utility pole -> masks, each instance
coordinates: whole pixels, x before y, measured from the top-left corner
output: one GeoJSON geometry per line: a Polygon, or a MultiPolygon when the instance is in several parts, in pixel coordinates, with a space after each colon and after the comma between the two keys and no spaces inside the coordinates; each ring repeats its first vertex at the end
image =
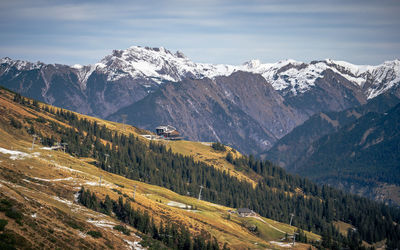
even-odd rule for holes
{"type": "Polygon", "coordinates": [[[203,188],[204,188],[201,184],[200,188],[199,197],[198,195],[198,200],[201,200],[201,194],[203,188]]]}
{"type": "Polygon", "coordinates": [[[63,150],[65,154],[66,146],[69,144],[64,142],[60,144],[64,145],[63,146],[63,150]]]}
{"type": "Polygon", "coordinates": [[[290,227],[292,225],[292,221],[294,216],[294,213],[291,213],[290,216],[291,216],[290,221],[290,227]]]}
{"type": "Polygon", "coordinates": [[[31,152],[33,150],[35,141],[38,136],[36,134],[32,135],[33,137],[32,145],[31,148],[31,152]]]}
{"type": "Polygon", "coordinates": [[[103,175],[100,175],[99,186],[101,186],[102,176],[103,175]]]}
{"type": "Polygon", "coordinates": [[[298,233],[297,233],[293,233],[293,241],[292,245],[294,248],[295,242],[296,235],[298,235],[298,233]]]}
{"type": "Polygon", "coordinates": [[[125,133],[125,125],[127,117],[127,115],[126,114],[122,114],[121,117],[122,118],[123,130],[125,133]]]}
{"type": "MultiPolygon", "coordinates": [[[[108,158],[110,155],[109,154],[105,154],[106,159],[105,160],[105,167],[107,163],[108,158]]],[[[110,168],[110,165],[109,165],[106,167],[110,168]]]]}
{"type": "Polygon", "coordinates": [[[134,187],[133,198],[133,200],[135,200],[135,196],[137,185],[135,183],[134,187]]]}
{"type": "Polygon", "coordinates": [[[107,162],[107,160],[109,156],[109,154],[105,154],[106,159],[105,160],[105,165],[107,162]]]}

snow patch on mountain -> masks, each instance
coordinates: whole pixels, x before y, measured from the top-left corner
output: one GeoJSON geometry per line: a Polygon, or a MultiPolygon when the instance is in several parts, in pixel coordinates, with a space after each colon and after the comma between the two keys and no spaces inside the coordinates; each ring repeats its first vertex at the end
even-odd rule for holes
{"type": "Polygon", "coordinates": [[[273,64],[262,64],[257,60],[253,60],[244,64],[241,70],[248,71],[261,74],[276,90],[281,91],[285,94],[290,91],[293,95],[305,92],[312,88],[318,78],[322,78],[325,71],[330,70],[340,75],[361,88],[365,85],[368,80],[373,79],[372,86],[366,90],[368,99],[373,98],[399,84],[400,82],[400,60],[389,61],[377,66],[363,65],[356,65],[342,61],[336,61],[329,59],[308,63],[308,64],[289,59],[273,64]]]}
{"type": "Polygon", "coordinates": [[[335,64],[340,66],[344,68],[350,72],[355,76],[358,76],[368,71],[375,69],[378,66],[362,65],[355,65],[344,61],[340,61],[328,59],[326,59],[327,64],[335,64]]]}
{"type": "Polygon", "coordinates": [[[40,62],[34,63],[22,60],[12,60],[11,58],[7,57],[0,59],[0,64],[6,64],[10,66],[10,67],[14,67],[18,69],[19,70],[32,70],[37,69],[44,65],[44,64],[40,62]]]}
{"type": "Polygon", "coordinates": [[[395,59],[397,60],[389,61],[377,66],[371,71],[370,70],[370,75],[373,76],[373,80],[372,85],[367,91],[368,99],[371,99],[379,95],[396,86],[400,84],[400,60],[395,59]]]}
{"type": "Polygon", "coordinates": [[[75,73],[76,73],[80,83],[82,89],[86,89],[86,85],[89,78],[92,74],[94,71],[103,69],[107,66],[105,64],[101,63],[96,63],[96,64],[85,66],[78,64],[73,65],[70,67],[76,70],[75,73]]]}
{"type": "MultiPolygon", "coordinates": [[[[211,64],[205,63],[196,63],[185,57],[183,53],[178,51],[174,54],[164,48],[154,48],[134,46],[124,50],[114,50],[112,54],[102,59],[101,63],[105,66],[101,69],[107,76],[108,81],[116,81],[127,76],[133,79],[146,79],[154,82],[160,84],[165,81],[169,81],[176,82],[188,77],[200,79],[205,77],[212,78],[219,76],[226,76],[231,74],[236,71],[245,71],[260,74],[277,90],[282,92],[285,95],[289,93],[293,95],[306,92],[315,86],[317,79],[324,77],[325,70],[330,70],[341,75],[348,80],[361,87],[365,84],[368,74],[380,67],[378,66],[362,65],[356,65],[342,61],[326,60],[308,63],[300,62],[292,59],[284,60],[274,63],[263,63],[259,60],[253,60],[246,62],[242,65],[211,64]]],[[[370,96],[375,96],[376,91],[371,90],[370,96]]],[[[386,87],[385,90],[393,86],[386,87]]],[[[384,67],[390,67],[388,64],[384,67]]]]}
{"type": "MultiPolygon", "coordinates": [[[[86,89],[86,85],[89,78],[95,71],[106,75],[109,82],[114,82],[121,79],[138,80],[145,87],[149,88],[153,84],[157,85],[167,81],[174,82],[182,81],[186,77],[200,79],[205,77],[212,78],[219,76],[227,76],[236,71],[245,71],[260,74],[271,84],[275,90],[279,91],[284,95],[290,94],[295,95],[306,92],[315,87],[317,79],[324,77],[324,73],[328,70],[335,72],[361,88],[367,86],[364,90],[369,100],[398,85],[400,81],[400,60],[389,61],[377,66],[363,65],[355,65],[347,62],[328,59],[307,63],[296,61],[292,59],[284,60],[274,63],[263,63],[259,60],[252,60],[239,65],[196,63],[189,59],[181,52],[172,53],[163,47],[155,48],[133,46],[125,50],[115,50],[109,55],[103,58],[99,63],[85,66],[77,64],[70,66],[75,72],[79,80],[82,89],[86,89]]],[[[1,64],[8,65],[6,71],[13,67],[22,70],[30,70],[42,67],[43,63],[34,63],[6,58],[0,59],[1,64]]]]}
{"type": "Polygon", "coordinates": [[[228,75],[232,73],[235,67],[230,65],[217,65],[201,63],[194,63],[186,57],[179,51],[174,54],[162,47],[160,48],[154,48],[134,46],[124,50],[114,50],[112,54],[106,57],[100,62],[107,66],[103,69],[107,75],[109,81],[115,81],[124,77],[139,78],[148,78],[153,79],[158,83],[165,81],[179,81],[186,77],[202,78],[207,77],[213,77],[221,75],[228,75]]]}

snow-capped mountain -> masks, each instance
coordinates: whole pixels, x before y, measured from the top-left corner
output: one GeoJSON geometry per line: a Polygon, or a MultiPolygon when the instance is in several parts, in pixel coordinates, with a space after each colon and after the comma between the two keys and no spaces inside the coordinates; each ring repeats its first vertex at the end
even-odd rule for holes
{"type": "MultiPolygon", "coordinates": [[[[262,63],[258,60],[252,60],[240,65],[197,63],[192,61],[179,51],[173,53],[163,47],[155,48],[133,46],[125,50],[114,50],[111,55],[106,56],[98,63],[91,65],[84,66],[77,64],[70,67],[75,70],[81,86],[86,89],[87,81],[93,72],[97,71],[107,75],[107,81],[113,82],[123,78],[144,79],[159,84],[166,81],[178,82],[188,77],[198,79],[206,77],[210,78],[229,75],[236,71],[245,71],[260,74],[277,90],[284,95],[288,94],[295,95],[306,92],[315,86],[316,79],[322,78],[325,71],[331,70],[363,89],[369,100],[399,84],[400,80],[400,60],[388,61],[376,66],[364,65],[356,65],[346,62],[327,59],[322,61],[315,61],[308,63],[301,62],[290,59],[280,61],[276,63],[262,63]]],[[[2,58],[0,63],[9,67],[14,67],[20,70],[29,70],[38,69],[47,65],[41,62],[35,63],[7,58],[2,58]]]]}
{"type": "Polygon", "coordinates": [[[263,64],[258,60],[253,60],[244,64],[237,70],[249,71],[255,73],[261,74],[267,81],[272,83],[272,85],[276,90],[281,91],[284,95],[289,94],[295,95],[299,93],[303,93],[315,86],[316,79],[322,78],[325,71],[330,70],[338,74],[363,89],[368,99],[373,98],[399,84],[400,82],[400,60],[388,61],[376,66],[364,65],[356,65],[342,61],[336,61],[327,59],[322,61],[314,61],[310,63],[299,62],[294,60],[286,60],[271,64],[263,64]]]}
{"type": "MultiPolygon", "coordinates": [[[[208,94],[208,90],[196,87],[197,91],[204,91],[201,98],[209,98],[209,105],[223,101],[225,112],[229,114],[235,106],[234,118],[228,115],[232,121],[237,120],[240,113],[248,115],[248,122],[252,119],[263,129],[270,141],[261,143],[251,150],[241,149],[248,152],[264,150],[295,127],[317,112],[339,111],[362,104],[382,93],[390,91],[400,96],[400,60],[389,61],[377,66],[355,65],[343,61],[325,60],[306,63],[293,60],[285,60],[274,63],[262,63],[258,60],[252,60],[240,65],[233,65],[198,63],[192,61],[179,51],[173,53],[164,48],[154,48],[134,46],[124,50],[115,50],[96,64],[83,66],[77,64],[72,66],[55,64],[34,63],[6,58],[0,59],[0,84],[17,92],[48,103],[80,112],[104,118],[109,117],[117,118],[111,115],[126,107],[129,107],[149,96],[165,93],[165,85],[176,84],[180,87],[187,79],[194,80],[193,84],[203,84],[199,79],[209,78],[216,84],[221,84],[216,90],[216,96],[208,94]],[[266,85],[267,92],[251,99],[253,86],[255,91],[263,89],[261,85],[266,85]],[[261,79],[232,73],[244,72],[262,75],[261,79]],[[227,80],[219,80],[216,78],[232,76],[227,80]]],[[[182,131],[191,131],[188,137],[202,140],[203,138],[219,140],[228,144],[232,134],[226,137],[213,125],[208,124],[200,135],[188,127],[178,128],[182,131]]],[[[216,107],[201,106],[197,100],[187,99],[187,113],[191,110],[190,104],[198,103],[197,112],[207,112],[216,107]]],[[[173,106],[179,109],[174,103],[174,98],[168,98],[163,101],[163,108],[170,113],[173,106]]],[[[195,120],[199,124],[211,120],[212,113],[202,114],[203,120],[195,120]]],[[[165,122],[177,124],[172,114],[165,122]]],[[[246,127],[235,126],[237,133],[244,133],[239,131],[246,127]]],[[[192,122],[178,121],[186,126],[192,122]]],[[[131,119],[132,123],[145,124],[131,119]]],[[[148,101],[148,105],[159,105],[148,101]]],[[[149,98],[145,100],[156,100],[158,98],[149,98]]],[[[173,110],[173,112],[180,112],[183,110],[173,110]]]]}
{"type": "Polygon", "coordinates": [[[129,77],[133,79],[140,78],[147,79],[151,79],[160,84],[165,81],[170,81],[177,82],[187,77],[198,78],[198,79],[206,77],[210,78],[221,75],[229,75],[235,70],[236,66],[226,65],[219,65],[200,63],[196,63],[187,58],[182,52],[178,51],[174,54],[164,48],[154,48],[134,46],[124,50],[114,50],[111,55],[106,56],[97,64],[88,66],[74,65],[73,68],[77,69],[81,81],[85,84],[87,80],[86,76],[91,74],[94,70],[98,70],[106,74],[108,81],[115,81],[125,77],[129,77]]]}
{"type": "Polygon", "coordinates": [[[14,67],[19,70],[30,70],[37,69],[44,65],[44,64],[40,62],[34,63],[22,60],[12,60],[11,58],[7,57],[0,59],[0,64],[5,65],[7,65],[8,70],[9,69],[13,67],[14,67]]]}
{"type": "Polygon", "coordinates": [[[321,61],[314,61],[310,63],[306,63],[293,60],[285,60],[274,63],[262,63],[258,60],[253,60],[246,62],[242,65],[195,63],[189,59],[181,52],[172,53],[163,47],[159,48],[154,48],[134,46],[124,50],[114,50],[112,54],[107,56],[95,65],[74,67],[78,69],[78,73],[83,84],[85,84],[90,74],[96,69],[101,71],[106,74],[108,81],[115,81],[125,77],[150,79],[160,84],[165,81],[172,81],[176,82],[188,77],[199,79],[206,77],[211,78],[218,76],[226,76],[231,74],[236,71],[246,71],[254,73],[261,74],[276,90],[281,91],[284,95],[288,94],[295,95],[299,93],[303,93],[315,86],[316,79],[322,78],[325,71],[330,70],[339,74],[351,82],[362,88],[368,83],[368,87],[364,90],[368,99],[375,97],[399,83],[400,79],[400,60],[389,61],[377,66],[363,65],[356,65],[342,61],[336,61],[328,59],[321,61]]]}

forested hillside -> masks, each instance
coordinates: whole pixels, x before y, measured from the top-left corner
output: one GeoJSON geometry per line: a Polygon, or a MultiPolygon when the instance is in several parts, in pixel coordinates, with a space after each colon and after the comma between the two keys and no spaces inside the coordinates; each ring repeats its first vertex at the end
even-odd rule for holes
{"type": "MultiPolygon", "coordinates": [[[[398,209],[391,208],[354,195],[350,195],[326,186],[320,187],[305,179],[287,174],[282,168],[278,167],[267,161],[258,161],[252,157],[228,158],[240,171],[254,171],[263,177],[255,188],[249,183],[243,182],[203,162],[194,161],[193,158],[180,155],[166,149],[166,147],[156,142],[147,143],[135,136],[113,132],[104,126],[100,126],[90,120],[79,118],[76,114],[69,111],[54,109],[24,101],[24,103],[51,115],[66,125],[62,126],[58,123],[45,121],[57,135],[50,138],[31,128],[29,133],[36,133],[44,139],[43,143],[49,146],[59,140],[68,144],[66,151],[78,157],[92,157],[99,168],[134,179],[166,187],[181,194],[195,197],[200,185],[204,185],[203,199],[224,205],[235,207],[248,207],[262,215],[279,221],[288,222],[292,212],[296,213],[294,224],[304,229],[322,234],[326,240],[325,244],[346,244],[333,226],[333,221],[343,221],[355,226],[358,230],[357,237],[370,243],[377,242],[387,238],[387,244],[393,246],[398,244],[400,229],[394,222],[400,222],[400,214],[398,209]],[[105,154],[110,155],[106,163],[105,154]]],[[[25,99],[20,99],[17,94],[14,101],[21,102],[25,99]]]]}
{"type": "MultiPolygon", "coordinates": [[[[400,172],[398,167],[400,163],[400,103],[393,108],[383,114],[371,112],[363,116],[354,122],[340,129],[335,133],[329,134],[314,142],[311,146],[307,148],[307,153],[298,159],[293,165],[293,170],[300,174],[322,183],[329,183],[336,186],[341,185],[348,190],[373,197],[374,193],[364,189],[373,189],[383,183],[399,186],[399,182],[400,172]]],[[[386,200],[390,202],[390,197],[386,200]]]]}
{"type": "MultiPolygon", "coordinates": [[[[285,235],[290,235],[297,231],[300,235],[297,241],[314,243],[321,239],[321,236],[257,215],[253,217],[242,217],[237,214],[234,208],[222,206],[192,197],[178,194],[162,187],[128,179],[119,175],[107,172],[96,166],[96,159],[89,157],[78,157],[77,153],[68,154],[68,145],[63,142],[60,146],[60,132],[53,128],[72,128],[56,115],[44,110],[61,110],[0,89],[0,240],[1,248],[11,247],[22,248],[49,248],[53,249],[82,248],[96,249],[115,248],[141,249],[143,245],[152,249],[185,249],[190,245],[199,249],[220,249],[226,246],[233,249],[250,249],[280,248],[279,244],[288,245],[288,240],[281,242],[285,235]],[[50,147],[40,145],[54,139],[58,143],[50,147]],[[90,195],[84,195],[79,199],[82,187],[86,190],[90,190],[90,195]],[[113,213],[109,213],[111,206],[113,213]]],[[[136,135],[145,132],[136,128],[77,114],[73,114],[80,119],[99,126],[118,134],[133,135],[145,147],[149,148],[149,141],[136,135]]],[[[211,147],[199,143],[187,142],[191,147],[202,146],[201,152],[214,151],[211,147]]],[[[296,249],[308,249],[309,244],[296,242],[296,249]]],[[[216,150],[212,155],[219,157],[223,154],[216,150]]],[[[215,158],[206,158],[213,160],[223,160],[215,158]]],[[[89,147],[91,153],[95,148],[89,147]]]]}
{"type": "Polygon", "coordinates": [[[362,116],[370,112],[384,113],[400,102],[400,100],[397,96],[390,93],[386,93],[370,100],[365,104],[360,106],[347,109],[343,111],[335,112],[322,112],[314,115],[302,124],[293,129],[292,131],[277,141],[271,149],[259,155],[262,157],[269,160],[290,171],[294,162],[300,157],[304,155],[311,144],[325,135],[332,133],[353,122],[362,116]]]}

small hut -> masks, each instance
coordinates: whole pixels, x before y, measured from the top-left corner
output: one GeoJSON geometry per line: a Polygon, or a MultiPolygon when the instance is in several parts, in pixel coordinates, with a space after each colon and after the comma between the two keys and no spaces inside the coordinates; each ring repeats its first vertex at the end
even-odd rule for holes
{"type": "Polygon", "coordinates": [[[239,208],[238,207],[237,212],[240,217],[246,217],[255,215],[255,212],[247,208],[239,208]]]}

